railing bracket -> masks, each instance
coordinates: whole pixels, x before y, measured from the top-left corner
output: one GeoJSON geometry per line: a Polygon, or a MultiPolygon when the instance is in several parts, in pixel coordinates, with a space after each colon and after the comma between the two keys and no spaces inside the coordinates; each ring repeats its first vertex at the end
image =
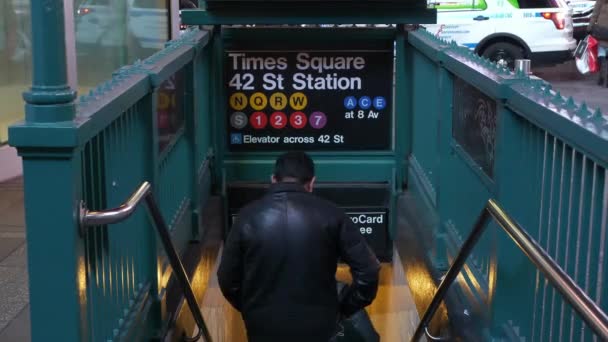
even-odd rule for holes
{"type": "Polygon", "coordinates": [[[88,227],[112,224],[120,222],[126,219],[132,215],[140,203],[144,202],[159,236],[174,273],[183,292],[187,303],[198,329],[197,335],[193,338],[184,336],[184,341],[197,341],[202,335],[205,342],[212,342],[211,337],[206,325],[182,262],[173,244],[169,230],[152,192],[150,183],[144,182],[131,196],[126,202],[114,209],[99,211],[89,211],[86,207],[85,203],[81,202],[79,208],[79,218],[78,218],[80,234],[84,237],[85,231],[88,227]]]}
{"type": "Polygon", "coordinates": [[[450,339],[450,337],[442,337],[444,336],[438,337],[434,336],[428,331],[428,327],[425,327],[424,332],[425,330],[425,334],[430,340],[435,341],[449,341],[450,339]]]}
{"type": "MultiPolygon", "coordinates": [[[[473,249],[485,230],[489,220],[493,218],[537,268],[566,300],[581,317],[586,324],[604,341],[608,341],[608,316],[576,283],[536,241],[503,210],[495,200],[489,199],[478,218],[471,232],[467,237],[448,271],[442,278],[437,290],[419,323],[412,337],[410,342],[418,342],[424,333],[432,340],[438,340],[428,333],[428,325],[447,293],[448,289],[460,273],[473,249]]],[[[466,309],[463,314],[470,317],[470,312],[466,309]]]]}

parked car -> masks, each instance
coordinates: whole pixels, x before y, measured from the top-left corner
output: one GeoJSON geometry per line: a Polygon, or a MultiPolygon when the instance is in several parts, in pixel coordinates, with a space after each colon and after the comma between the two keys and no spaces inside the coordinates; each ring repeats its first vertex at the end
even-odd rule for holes
{"type": "Polygon", "coordinates": [[[573,10],[572,19],[573,17],[574,38],[578,40],[582,40],[587,34],[587,27],[589,23],[593,10],[595,4],[595,0],[572,0],[567,2],[569,6],[573,10]]]}
{"type": "Polygon", "coordinates": [[[573,37],[572,9],[562,0],[440,0],[433,4],[437,10],[437,24],[431,25],[424,25],[427,29],[439,37],[455,41],[494,61],[513,68],[515,60],[523,58],[531,59],[534,65],[546,65],[557,64],[572,59],[572,53],[576,47],[576,41],[573,37]]]}

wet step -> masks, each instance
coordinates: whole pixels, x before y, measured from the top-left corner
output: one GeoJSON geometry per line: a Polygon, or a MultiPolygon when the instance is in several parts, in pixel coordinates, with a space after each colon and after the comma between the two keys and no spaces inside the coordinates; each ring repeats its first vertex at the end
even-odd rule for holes
{"type": "MultiPolygon", "coordinates": [[[[398,253],[395,249],[392,263],[383,263],[380,272],[379,286],[376,298],[366,309],[375,328],[381,337],[381,341],[409,341],[414,332],[419,321],[419,316],[408,284],[405,275],[404,268],[398,253]]],[[[348,267],[342,264],[338,269],[336,278],[340,281],[350,282],[351,279],[348,267]]]]}
{"type": "MultiPolygon", "coordinates": [[[[217,268],[219,265],[219,256],[214,268],[201,304],[201,310],[204,318],[213,340],[219,342],[223,341],[238,342],[247,342],[246,333],[244,323],[239,312],[234,309],[223,296],[219,287],[217,276],[217,268]]],[[[203,342],[203,339],[198,340],[203,342]]]]}
{"type": "MultiPolygon", "coordinates": [[[[377,296],[373,303],[366,309],[375,328],[381,336],[381,341],[409,341],[419,321],[419,317],[405,276],[404,269],[397,251],[395,251],[395,256],[392,263],[383,263],[380,273],[380,282],[377,296]]],[[[201,308],[211,334],[214,341],[225,342],[247,342],[245,327],[240,315],[224,298],[219,288],[216,274],[217,264],[216,264],[201,304],[201,308]]],[[[341,265],[338,269],[336,276],[337,280],[345,282],[351,282],[349,270],[346,265],[341,265]]]]}

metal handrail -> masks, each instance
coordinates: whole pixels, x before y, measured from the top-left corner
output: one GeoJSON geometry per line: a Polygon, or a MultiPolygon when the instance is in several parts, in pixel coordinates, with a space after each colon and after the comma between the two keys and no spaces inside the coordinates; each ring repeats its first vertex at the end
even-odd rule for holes
{"type": "Polygon", "coordinates": [[[574,281],[534,239],[497,204],[494,200],[490,199],[479,216],[472,231],[467,238],[450,268],[439,286],[437,291],[419,324],[411,339],[412,342],[418,342],[427,329],[432,318],[446,294],[448,289],[461,271],[463,266],[472,250],[485,230],[490,216],[494,219],[532,262],[578,313],[586,323],[604,341],[608,341],[608,316],[602,310],[574,281]]]}
{"type": "Polygon", "coordinates": [[[147,208],[154,223],[172,267],[177,277],[178,282],[183,291],[190,310],[197,325],[199,330],[196,336],[192,338],[184,337],[185,341],[197,341],[202,335],[206,342],[213,342],[204,320],[183,264],[172,242],[168,227],[163,218],[152,191],[151,186],[148,182],[144,182],[130,197],[125,203],[116,208],[102,211],[91,211],[86,208],[84,202],[81,203],[80,218],[79,216],[81,233],[82,235],[87,227],[111,224],[120,222],[131,216],[139,204],[144,200],[147,208]]]}

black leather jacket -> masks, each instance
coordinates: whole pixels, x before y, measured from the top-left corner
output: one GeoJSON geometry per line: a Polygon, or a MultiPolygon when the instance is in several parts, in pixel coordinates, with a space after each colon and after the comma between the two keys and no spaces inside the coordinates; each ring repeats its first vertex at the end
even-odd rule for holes
{"type": "Polygon", "coordinates": [[[587,29],[590,34],[595,38],[600,41],[604,43],[608,42],[608,0],[596,0],[592,14],[590,18],[589,24],[587,29]]]}
{"type": "Polygon", "coordinates": [[[271,185],[268,194],[242,209],[227,238],[218,272],[219,285],[225,297],[243,316],[250,341],[327,341],[336,329],[336,322],[339,316],[348,316],[370,304],[377,294],[379,262],[352,222],[343,211],[331,203],[304,191],[303,187],[295,184],[280,183],[271,185]],[[335,277],[337,263],[339,258],[350,266],[353,277],[353,283],[345,297],[339,302],[335,277]]]}

